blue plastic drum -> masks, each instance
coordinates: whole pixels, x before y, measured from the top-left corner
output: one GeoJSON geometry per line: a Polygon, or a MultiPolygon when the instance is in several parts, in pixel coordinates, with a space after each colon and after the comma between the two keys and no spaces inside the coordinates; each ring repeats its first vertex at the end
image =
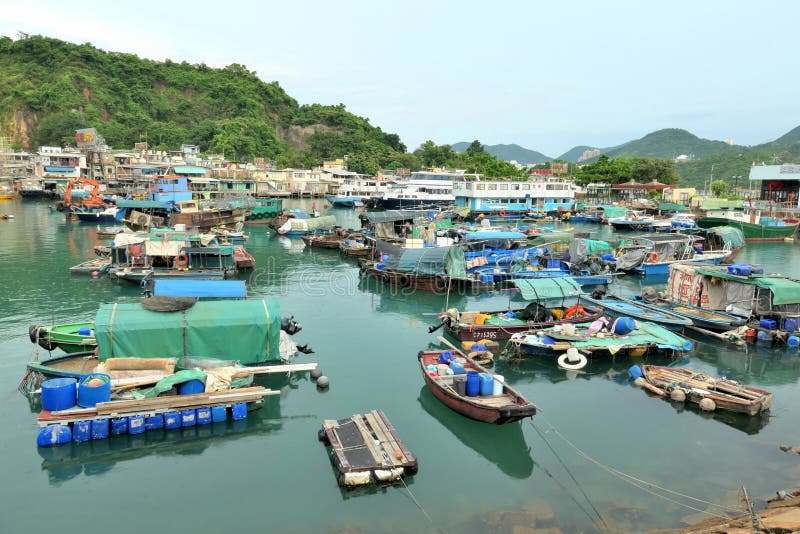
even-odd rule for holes
{"type": "Polygon", "coordinates": [[[65,410],[73,407],[76,403],[76,386],[77,380],[74,378],[55,378],[43,382],[41,388],[42,405],[43,409],[51,411],[65,410]]]}

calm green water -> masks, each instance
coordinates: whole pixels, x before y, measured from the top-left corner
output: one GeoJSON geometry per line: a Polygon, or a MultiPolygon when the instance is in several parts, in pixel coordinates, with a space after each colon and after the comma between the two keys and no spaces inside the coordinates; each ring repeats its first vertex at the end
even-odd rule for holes
{"type": "MultiPolygon", "coordinates": [[[[301,241],[266,236],[264,227],[248,227],[257,269],[246,277],[251,295],[279,298],[284,315],[294,314],[304,325],[297,342],[310,344],[317,353],[297,360],[318,362],[333,384],[328,392],[319,392],[305,376],[261,381],[282,392],[243,422],[113,439],[51,449],[36,449],[35,411],[16,388],[34,351],[27,334],[28,324],[91,320],[99,303],[138,297],[138,289],[110,281],[71,277],[67,268],[92,255],[92,246],[100,243],[92,226],[68,222],[44,202],[2,202],[0,209],[17,217],[0,223],[0,303],[0,367],[2,468],[0,532],[52,532],[54,528],[85,532],[138,532],[152,528],[174,532],[269,531],[286,532],[436,532],[510,531],[512,523],[531,524],[522,508],[549,505],[564,532],[592,531],[598,512],[612,530],[680,526],[680,518],[693,512],[624,483],[577,455],[551,431],[544,440],[529,421],[501,428],[472,422],[449,411],[424,390],[414,355],[437,341],[426,329],[444,307],[444,297],[425,294],[399,295],[359,277],[355,262],[333,251],[304,249],[301,241]],[[420,472],[406,483],[432,519],[431,524],[402,487],[346,493],[338,489],[328,454],[315,437],[323,419],[343,417],[377,408],[383,409],[420,462],[420,472]]],[[[799,484],[798,456],[780,452],[778,444],[800,445],[800,392],[797,387],[800,360],[796,351],[752,345],[738,348],[699,338],[697,348],[680,363],[713,376],[724,375],[771,390],[776,398],[769,418],[753,421],[706,414],[649,397],[631,385],[626,375],[631,359],[595,360],[580,375],[559,370],[553,362],[497,363],[495,370],[542,408],[533,423],[544,433],[551,423],[566,438],[599,461],[667,488],[720,503],[744,483],[753,496],[799,484]]],[[[739,259],[800,276],[800,254],[795,244],[750,244],[739,259]]],[[[470,309],[503,308],[508,296],[490,295],[478,297],[451,297],[449,305],[470,309]]],[[[629,277],[615,285],[620,295],[639,291],[642,281],[629,277]]],[[[335,211],[343,225],[358,226],[352,211],[335,211]]]]}

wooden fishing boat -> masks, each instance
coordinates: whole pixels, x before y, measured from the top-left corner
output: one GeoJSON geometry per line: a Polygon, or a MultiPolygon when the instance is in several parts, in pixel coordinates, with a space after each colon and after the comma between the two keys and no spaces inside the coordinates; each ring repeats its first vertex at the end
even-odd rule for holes
{"type": "Polygon", "coordinates": [[[605,295],[600,298],[595,298],[589,295],[582,295],[580,300],[588,302],[605,311],[605,313],[612,317],[630,317],[636,320],[651,322],[665,327],[671,330],[680,331],[686,327],[692,325],[692,320],[686,317],[677,315],[665,309],[656,308],[652,309],[634,301],[613,295],[605,295]]]}
{"type": "MultiPolygon", "coordinates": [[[[503,393],[498,395],[472,397],[459,394],[454,387],[454,375],[436,376],[431,376],[427,369],[427,365],[435,365],[440,363],[440,354],[445,351],[435,350],[418,352],[418,360],[426,385],[436,398],[454,411],[474,420],[497,425],[511,423],[535,415],[537,410],[536,406],[525,398],[510,386],[504,384],[503,393]]],[[[481,373],[489,372],[466,355],[457,350],[452,353],[465,360],[464,367],[465,371],[475,371],[481,373]]]]}
{"type": "Polygon", "coordinates": [[[636,296],[636,303],[642,306],[655,310],[667,310],[673,314],[685,317],[691,320],[694,326],[708,330],[721,332],[730,330],[746,324],[746,319],[734,315],[719,311],[712,310],[661,298],[656,298],[652,300],[645,300],[640,296],[636,296]]]}
{"type": "Polygon", "coordinates": [[[29,336],[32,342],[37,344],[46,350],[51,351],[59,348],[65,352],[70,353],[79,353],[94,349],[97,345],[93,330],[95,323],[87,322],[45,326],[32,325],[29,329],[29,336]]]}
{"type": "Polygon", "coordinates": [[[26,367],[30,371],[41,374],[45,378],[74,378],[79,379],[90,373],[94,372],[99,363],[98,357],[92,351],[67,354],[45,360],[35,360],[28,363],[26,367]]]}
{"type": "Polygon", "coordinates": [[[339,249],[341,254],[349,256],[362,257],[367,257],[371,255],[374,248],[374,240],[362,234],[349,234],[339,245],[339,249]]]}
{"type": "Polygon", "coordinates": [[[698,404],[704,399],[710,399],[714,403],[707,406],[717,410],[722,410],[745,414],[753,416],[770,409],[772,401],[772,393],[761,389],[743,385],[725,378],[715,378],[696,373],[690,369],[674,368],[650,365],[640,365],[642,376],[653,388],[647,389],[668,399],[673,391],[679,390],[683,392],[687,401],[698,404]]]}
{"type": "Polygon", "coordinates": [[[245,269],[249,269],[255,267],[256,261],[254,257],[242,246],[236,244],[233,248],[233,253],[234,263],[237,270],[245,269]]]}
{"type": "Polygon", "coordinates": [[[301,238],[306,245],[310,247],[330,249],[338,249],[346,238],[346,235],[341,235],[338,233],[321,233],[317,234],[313,234],[305,235],[301,238]]]}
{"type": "Polygon", "coordinates": [[[69,268],[71,274],[78,274],[83,275],[92,274],[96,272],[99,274],[104,274],[109,270],[112,261],[110,257],[103,257],[99,258],[91,259],[69,268]]]}
{"type": "Polygon", "coordinates": [[[481,287],[480,281],[469,278],[455,278],[442,274],[432,275],[398,271],[378,267],[378,262],[363,259],[359,260],[360,274],[376,279],[384,284],[403,289],[428,291],[441,293],[450,290],[472,289],[481,287]]]}

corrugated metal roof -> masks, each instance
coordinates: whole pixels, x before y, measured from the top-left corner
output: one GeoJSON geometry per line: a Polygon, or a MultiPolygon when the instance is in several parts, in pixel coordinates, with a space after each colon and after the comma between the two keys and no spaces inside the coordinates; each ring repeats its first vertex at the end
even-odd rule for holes
{"type": "Polygon", "coordinates": [[[750,168],[749,180],[759,181],[770,180],[800,180],[800,165],[764,165],[760,166],[754,166],[750,168]]]}
{"type": "Polygon", "coordinates": [[[177,174],[187,174],[202,175],[206,174],[206,169],[201,167],[183,166],[177,166],[173,168],[173,172],[177,174]]]}

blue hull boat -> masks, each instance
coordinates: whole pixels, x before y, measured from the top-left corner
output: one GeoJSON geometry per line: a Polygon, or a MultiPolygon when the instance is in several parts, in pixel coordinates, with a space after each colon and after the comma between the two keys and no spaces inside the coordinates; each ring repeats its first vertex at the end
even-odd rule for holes
{"type": "Polygon", "coordinates": [[[594,298],[588,295],[582,295],[581,299],[603,309],[610,317],[630,317],[638,321],[646,321],[654,323],[674,331],[682,331],[685,327],[693,324],[692,320],[672,313],[668,310],[654,309],[628,299],[610,295],[606,295],[601,298],[594,298]]]}
{"type": "Polygon", "coordinates": [[[747,321],[743,318],[723,312],[702,308],[700,307],[660,298],[652,302],[646,302],[637,295],[636,300],[637,304],[653,310],[661,311],[666,310],[673,314],[690,319],[694,326],[708,330],[722,332],[727,331],[745,325],[747,321]]]}

